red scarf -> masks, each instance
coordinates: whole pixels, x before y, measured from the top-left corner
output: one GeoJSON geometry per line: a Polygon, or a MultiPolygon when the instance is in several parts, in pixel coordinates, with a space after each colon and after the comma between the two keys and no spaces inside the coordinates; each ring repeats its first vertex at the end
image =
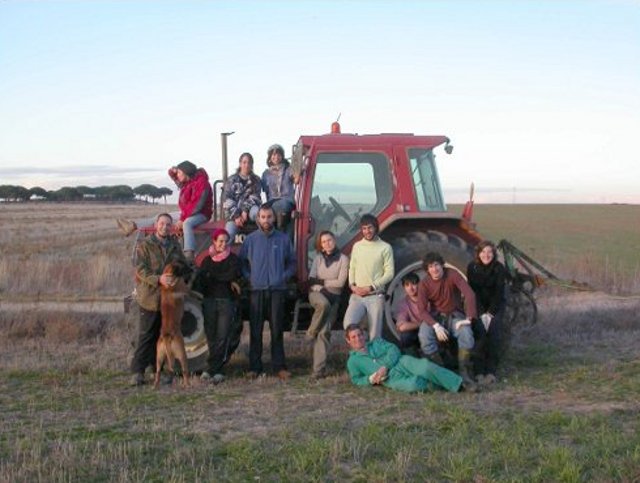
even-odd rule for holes
{"type": "Polygon", "coordinates": [[[224,260],[229,256],[231,252],[230,247],[226,247],[224,251],[219,253],[216,252],[214,247],[212,244],[209,248],[209,254],[214,262],[220,262],[224,260]]]}

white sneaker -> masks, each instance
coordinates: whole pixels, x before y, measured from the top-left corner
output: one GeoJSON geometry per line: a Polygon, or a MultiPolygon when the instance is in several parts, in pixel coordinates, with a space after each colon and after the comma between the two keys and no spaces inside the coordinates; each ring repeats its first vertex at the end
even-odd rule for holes
{"type": "Polygon", "coordinates": [[[201,373],[200,380],[204,382],[209,382],[213,379],[210,373],[206,371],[205,371],[201,373]]]}
{"type": "Polygon", "coordinates": [[[225,380],[225,376],[222,374],[218,373],[214,375],[212,379],[213,384],[216,385],[223,382],[225,380]]]}

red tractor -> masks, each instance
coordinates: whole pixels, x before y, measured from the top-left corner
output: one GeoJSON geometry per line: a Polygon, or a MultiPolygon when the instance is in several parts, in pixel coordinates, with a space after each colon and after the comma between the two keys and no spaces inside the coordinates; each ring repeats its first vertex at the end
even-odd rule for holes
{"type": "MultiPolygon", "coordinates": [[[[448,264],[464,273],[473,255],[473,248],[481,239],[470,220],[470,213],[463,217],[455,216],[446,210],[435,163],[436,150],[451,153],[452,147],[447,137],[406,134],[380,134],[370,135],[342,134],[336,122],[330,134],[300,137],[293,149],[291,164],[295,172],[301,173],[296,192],[296,209],[292,215],[294,243],[297,259],[297,275],[291,285],[290,296],[291,330],[302,328],[311,317],[304,289],[314,252],[315,236],[323,229],[332,229],[343,252],[349,254],[354,243],[360,239],[359,218],[366,213],[373,213],[379,220],[381,237],[393,246],[395,264],[395,277],[388,287],[385,336],[392,339],[398,336],[391,314],[394,304],[402,290],[400,280],[409,271],[421,271],[421,260],[427,251],[439,251],[448,264]]],[[[206,358],[207,348],[199,302],[194,299],[188,302],[183,327],[191,370],[201,370],[206,358]]],[[[215,228],[224,226],[224,221],[215,216],[214,220],[200,227],[202,238],[200,260],[204,257],[210,240],[209,235],[215,228]]],[[[225,180],[217,180],[214,186],[216,208],[221,206],[218,189],[225,180]]],[[[341,328],[342,321],[340,316],[336,324],[341,328]]],[[[242,242],[242,231],[236,240],[242,242]]],[[[241,303],[241,311],[249,305],[241,303]]],[[[343,311],[348,297],[345,293],[343,311]]]]}

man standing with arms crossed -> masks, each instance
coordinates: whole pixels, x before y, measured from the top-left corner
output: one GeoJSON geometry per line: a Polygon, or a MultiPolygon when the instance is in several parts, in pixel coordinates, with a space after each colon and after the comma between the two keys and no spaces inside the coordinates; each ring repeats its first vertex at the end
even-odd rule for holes
{"type": "Polygon", "coordinates": [[[140,318],[137,344],[131,364],[131,371],[133,372],[132,385],[139,386],[145,383],[144,372],[147,366],[152,365],[155,370],[156,354],[156,346],[161,326],[160,299],[160,286],[169,287],[175,283],[171,276],[161,274],[168,262],[175,260],[186,262],[179,240],[171,232],[173,221],[171,215],[164,213],[158,215],[154,224],[155,232],[139,244],[137,248],[135,278],[136,276],[136,300],[139,306],[140,318]]]}
{"type": "Polygon", "coordinates": [[[392,247],[378,237],[379,227],[377,219],[371,214],[366,214],[361,217],[360,224],[363,239],[355,243],[352,250],[349,268],[349,285],[352,293],[349,302],[343,321],[344,329],[353,324],[358,324],[366,313],[368,320],[369,340],[382,336],[382,327],[384,315],[385,293],[385,286],[392,280],[394,273],[394,263],[392,247]]]}
{"type": "Polygon", "coordinates": [[[275,215],[272,206],[262,205],[257,216],[258,229],[246,237],[241,249],[240,256],[243,275],[250,283],[250,332],[249,377],[255,378],[263,374],[262,353],[263,348],[262,336],[265,319],[268,319],[271,333],[271,352],[272,368],[279,379],[288,380],[291,375],[286,367],[283,337],[287,280],[295,274],[295,254],[290,237],[274,228],[275,215]]]}

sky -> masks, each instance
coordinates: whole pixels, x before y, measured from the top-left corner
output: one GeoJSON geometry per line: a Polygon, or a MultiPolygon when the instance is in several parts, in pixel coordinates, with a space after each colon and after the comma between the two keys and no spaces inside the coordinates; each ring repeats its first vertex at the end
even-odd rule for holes
{"type": "Polygon", "coordinates": [[[287,157],[300,135],[325,134],[339,114],[343,132],[364,134],[400,132],[449,136],[455,148],[451,156],[436,152],[441,183],[447,203],[465,202],[471,181],[475,184],[475,203],[640,203],[640,155],[634,141],[640,136],[640,1],[506,1],[194,1],[0,1],[0,183],[54,189],[64,186],[137,185],[145,183],[174,188],[165,171],[185,158],[206,169],[213,180],[221,176],[221,132],[235,132],[228,139],[231,171],[244,150],[253,153],[259,175],[266,166],[266,149],[275,142],[284,145],[287,157]]]}

